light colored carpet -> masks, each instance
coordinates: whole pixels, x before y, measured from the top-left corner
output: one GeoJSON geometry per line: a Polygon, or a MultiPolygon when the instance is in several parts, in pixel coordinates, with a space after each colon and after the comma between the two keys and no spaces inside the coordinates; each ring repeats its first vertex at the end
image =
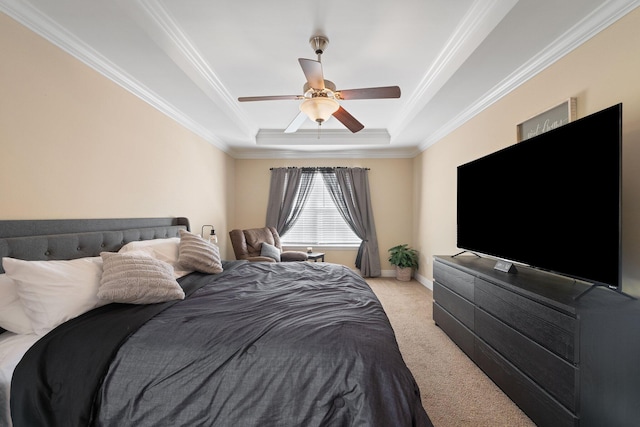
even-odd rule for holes
{"type": "Polygon", "coordinates": [[[401,282],[391,278],[374,278],[367,281],[381,302],[394,329],[401,352],[406,363],[412,372],[421,390],[423,406],[436,427],[483,426],[527,427],[535,425],[435,324],[432,318],[432,291],[415,281],[401,282]]]}

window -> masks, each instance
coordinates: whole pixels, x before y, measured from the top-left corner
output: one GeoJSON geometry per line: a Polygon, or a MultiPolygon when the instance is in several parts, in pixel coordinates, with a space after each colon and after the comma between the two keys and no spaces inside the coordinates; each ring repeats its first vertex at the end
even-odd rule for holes
{"type": "Polygon", "coordinates": [[[288,245],[300,245],[305,246],[309,245],[332,246],[359,246],[361,241],[341,216],[325,186],[324,182],[319,173],[315,173],[307,201],[297,221],[281,239],[282,243],[288,245]]]}

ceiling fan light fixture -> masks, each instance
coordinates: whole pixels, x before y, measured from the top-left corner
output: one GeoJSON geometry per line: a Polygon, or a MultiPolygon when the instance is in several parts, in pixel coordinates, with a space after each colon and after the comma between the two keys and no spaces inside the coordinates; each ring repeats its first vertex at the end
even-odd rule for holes
{"type": "Polygon", "coordinates": [[[340,105],[335,99],[326,97],[315,97],[313,98],[305,99],[300,105],[300,110],[303,112],[312,120],[319,123],[323,123],[327,120],[339,109],[340,105]]]}
{"type": "Polygon", "coordinates": [[[303,89],[303,95],[266,96],[242,97],[238,98],[239,102],[254,101],[279,100],[303,100],[299,106],[300,112],[284,131],[286,133],[295,133],[305,120],[305,115],[320,125],[332,116],[354,134],[364,129],[364,125],[338,104],[338,100],[400,98],[400,88],[396,86],[350,89],[337,91],[334,83],[324,78],[321,56],[329,43],[327,36],[315,35],[309,41],[311,46],[318,57],[318,61],[304,58],[297,58],[306,79],[303,89]]]}

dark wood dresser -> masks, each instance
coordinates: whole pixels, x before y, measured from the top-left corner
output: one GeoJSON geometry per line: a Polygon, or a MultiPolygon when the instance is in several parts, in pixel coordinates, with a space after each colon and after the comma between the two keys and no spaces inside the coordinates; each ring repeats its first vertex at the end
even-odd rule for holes
{"type": "Polygon", "coordinates": [[[466,256],[434,256],[433,311],[434,321],[538,426],[640,426],[640,302],[604,288],[595,289],[575,300],[588,286],[582,282],[527,267],[517,267],[517,273],[504,273],[494,269],[495,259],[466,256]]]}

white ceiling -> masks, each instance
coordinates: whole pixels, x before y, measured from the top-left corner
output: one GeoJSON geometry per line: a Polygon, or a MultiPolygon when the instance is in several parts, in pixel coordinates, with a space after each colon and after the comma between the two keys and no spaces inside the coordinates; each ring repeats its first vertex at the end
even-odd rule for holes
{"type": "Polygon", "coordinates": [[[0,0],[0,11],[6,13],[236,158],[309,157],[409,157],[415,155],[582,43],[640,5],[640,0],[331,0],[319,1],[297,0],[0,0]],[[325,78],[334,82],[338,89],[399,85],[403,93],[400,99],[340,101],[342,106],[366,126],[364,130],[353,135],[333,118],[324,123],[319,136],[316,124],[308,120],[296,134],[281,133],[298,113],[298,100],[238,103],[238,96],[301,95],[305,79],[297,58],[318,59],[309,44],[310,37],[319,33],[331,40],[322,58],[325,78]]]}

